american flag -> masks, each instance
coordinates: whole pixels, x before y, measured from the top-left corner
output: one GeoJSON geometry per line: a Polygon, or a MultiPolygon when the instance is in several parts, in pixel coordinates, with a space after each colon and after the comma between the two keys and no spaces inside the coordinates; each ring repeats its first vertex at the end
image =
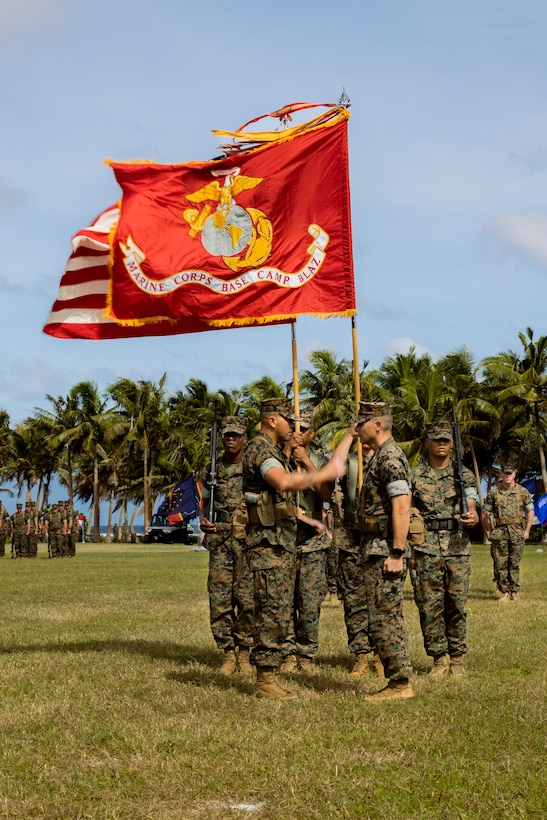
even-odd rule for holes
{"type": "Polygon", "coordinates": [[[115,322],[105,314],[111,278],[109,265],[110,257],[110,234],[117,224],[120,211],[117,203],[103,211],[89,226],[78,231],[72,239],[73,249],[62,276],[57,296],[43,329],[49,335],[64,339],[88,339],[93,340],[173,335],[218,329],[200,319],[187,317],[179,320],[168,320],[136,326],[124,325],[115,322]]]}

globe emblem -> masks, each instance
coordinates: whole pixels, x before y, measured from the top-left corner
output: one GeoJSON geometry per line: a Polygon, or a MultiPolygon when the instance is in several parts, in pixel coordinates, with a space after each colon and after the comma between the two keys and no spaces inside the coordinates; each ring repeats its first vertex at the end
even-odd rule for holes
{"type": "Polygon", "coordinates": [[[203,246],[208,253],[215,256],[233,256],[239,254],[248,244],[252,237],[253,231],[252,219],[247,211],[239,206],[233,205],[227,209],[222,207],[208,217],[204,223],[201,236],[203,246]]]}

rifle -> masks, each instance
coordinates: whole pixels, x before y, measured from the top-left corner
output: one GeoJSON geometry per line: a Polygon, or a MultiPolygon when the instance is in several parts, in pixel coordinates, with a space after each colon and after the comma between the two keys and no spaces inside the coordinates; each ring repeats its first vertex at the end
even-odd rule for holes
{"type": "Polygon", "coordinates": [[[214,524],[216,515],[215,510],[215,492],[218,484],[217,471],[218,439],[218,427],[217,408],[215,402],[214,411],[214,417],[210,432],[210,447],[209,451],[210,467],[207,483],[209,487],[209,491],[208,520],[214,524]]]}
{"type": "Polygon", "coordinates": [[[460,510],[461,514],[466,514],[468,511],[468,505],[465,493],[465,481],[463,473],[463,456],[460,429],[456,419],[456,414],[454,406],[453,409],[453,427],[454,449],[456,456],[456,481],[460,489],[460,510]]]}

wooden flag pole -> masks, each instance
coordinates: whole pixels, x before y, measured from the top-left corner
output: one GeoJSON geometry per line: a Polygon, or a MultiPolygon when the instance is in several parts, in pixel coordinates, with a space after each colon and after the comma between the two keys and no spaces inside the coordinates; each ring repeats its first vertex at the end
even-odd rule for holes
{"type": "MultiPolygon", "coordinates": [[[[355,316],[352,316],[351,320],[352,324],[352,338],[353,360],[353,366],[354,388],[356,413],[359,413],[360,394],[360,379],[358,349],[358,340],[355,316]]],[[[357,440],[358,466],[358,491],[360,492],[363,481],[363,469],[362,444],[359,438],[357,440]]]]}
{"type": "MultiPolygon", "coordinates": [[[[295,415],[299,417],[300,413],[299,398],[298,366],[296,336],[295,334],[296,318],[291,324],[291,333],[292,355],[293,385],[293,394],[294,400],[293,400],[295,415]]],[[[298,420],[295,424],[295,430],[300,432],[300,423],[298,420]]]]}

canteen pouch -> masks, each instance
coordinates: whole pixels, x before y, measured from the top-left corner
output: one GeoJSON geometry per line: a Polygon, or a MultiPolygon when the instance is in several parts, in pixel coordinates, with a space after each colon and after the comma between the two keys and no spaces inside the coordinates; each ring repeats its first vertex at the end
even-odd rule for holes
{"type": "Polygon", "coordinates": [[[423,545],[426,540],[426,527],[422,516],[418,509],[414,507],[411,507],[410,514],[410,520],[408,538],[409,545],[413,547],[423,545]]]}
{"type": "Polygon", "coordinates": [[[232,517],[232,537],[238,540],[242,540],[245,539],[247,532],[247,527],[249,520],[249,515],[246,502],[244,500],[236,509],[232,517]]]}

